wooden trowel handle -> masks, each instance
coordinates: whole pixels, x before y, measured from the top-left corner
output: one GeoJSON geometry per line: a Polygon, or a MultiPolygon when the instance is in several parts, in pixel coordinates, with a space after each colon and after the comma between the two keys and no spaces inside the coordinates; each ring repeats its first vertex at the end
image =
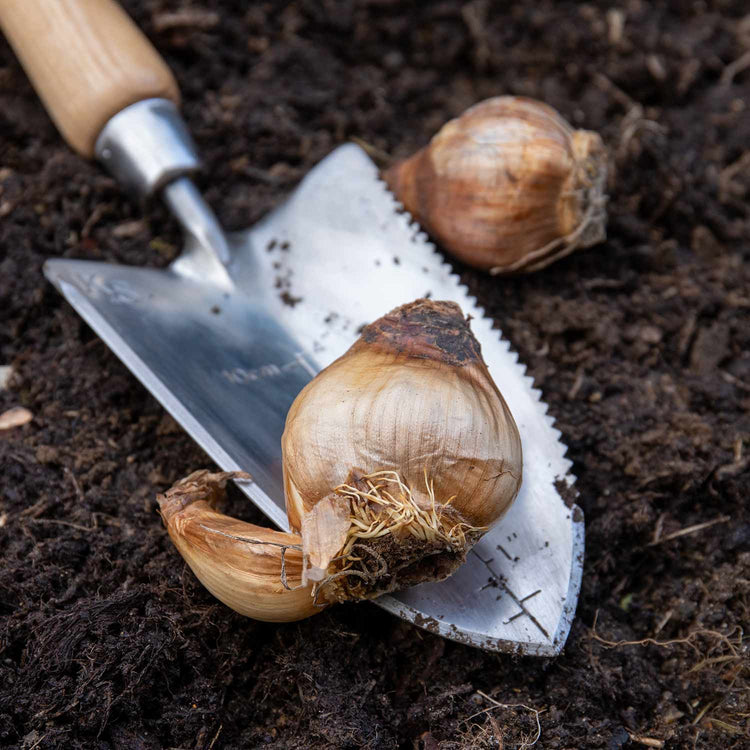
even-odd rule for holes
{"type": "Polygon", "coordinates": [[[179,104],[179,91],[172,73],[148,40],[119,5],[111,0],[0,0],[0,27],[19,58],[48,112],[71,147],[86,157],[93,157],[95,141],[107,121],[120,110],[143,99],[161,96],[179,104]]]}

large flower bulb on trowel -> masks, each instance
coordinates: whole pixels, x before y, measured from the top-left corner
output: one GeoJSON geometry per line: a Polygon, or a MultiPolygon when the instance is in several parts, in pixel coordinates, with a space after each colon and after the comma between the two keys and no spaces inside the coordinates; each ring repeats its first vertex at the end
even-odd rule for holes
{"type": "Polygon", "coordinates": [[[446,578],[464,561],[468,550],[508,508],[520,489],[522,473],[521,442],[513,417],[482,359],[480,347],[457,304],[423,299],[396,309],[363,329],[360,340],[305,387],[289,410],[282,445],[287,513],[292,529],[301,535],[306,578],[316,583],[326,601],[369,598],[418,583],[446,578]]]}
{"type": "Polygon", "coordinates": [[[289,411],[282,443],[284,478],[288,517],[293,533],[276,532],[228,517],[217,511],[227,480],[238,474],[195,472],[157,499],[171,538],[200,581],[220,600],[244,615],[270,621],[294,620],[312,615],[330,602],[365,599],[423,582],[444,579],[464,561],[468,550],[509,507],[520,489],[522,470],[521,443],[516,425],[481,356],[480,347],[459,307],[453,303],[420,300],[397,309],[364,328],[358,341],[302,390],[289,411]]]}

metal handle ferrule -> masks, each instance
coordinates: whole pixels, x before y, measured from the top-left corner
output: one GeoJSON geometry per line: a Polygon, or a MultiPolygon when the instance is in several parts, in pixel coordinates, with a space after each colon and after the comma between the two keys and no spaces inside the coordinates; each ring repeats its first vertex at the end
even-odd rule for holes
{"type": "Polygon", "coordinates": [[[113,176],[130,192],[142,197],[156,192],[178,177],[190,174],[200,167],[197,151],[186,125],[175,105],[168,99],[153,98],[140,101],[125,108],[112,117],[105,125],[97,139],[95,146],[95,154],[113,176]]]}

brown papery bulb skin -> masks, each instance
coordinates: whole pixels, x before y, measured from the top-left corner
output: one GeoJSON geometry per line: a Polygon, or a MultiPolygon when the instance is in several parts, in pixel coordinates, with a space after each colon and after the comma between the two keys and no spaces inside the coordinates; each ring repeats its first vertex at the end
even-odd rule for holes
{"type": "Polygon", "coordinates": [[[157,496],[160,511],[171,540],[202,584],[219,600],[241,614],[259,620],[275,622],[288,622],[312,616],[322,610],[311,587],[302,583],[303,561],[300,536],[254,525],[222,514],[215,508],[223,499],[228,479],[251,479],[242,472],[211,472],[201,469],[179,481],[165,493],[157,496]]]}
{"type": "Polygon", "coordinates": [[[513,418],[482,359],[480,347],[459,307],[452,302],[418,301],[398,308],[363,329],[360,340],[305,387],[289,410],[282,445],[287,512],[292,529],[302,535],[303,549],[310,562],[309,576],[323,587],[323,598],[329,601],[371,597],[411,584],[447,577],[464,559],[468,548],[507,510],[519,491],[522,475],[521,441],[513,418]]]}
{"type": "Polygon", "coordinates": [[[444,125],[427,146],[409,158],[392,166],[382,176],[403,206],[444,249],[471,266],[498,274],[537,270],[581,247],[589,246],[605,240],[607,154],[600,136],[593,131],[574,130],[552,107],[529,98],[503,96],[482,101],[444,125]]]}

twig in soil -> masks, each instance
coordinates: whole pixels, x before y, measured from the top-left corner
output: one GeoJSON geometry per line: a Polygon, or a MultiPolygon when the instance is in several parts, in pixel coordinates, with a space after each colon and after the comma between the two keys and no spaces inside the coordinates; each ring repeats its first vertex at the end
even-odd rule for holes
{"type": "Polygon", "coordinates": [[[646,546],[654,546],[684,536],[696,533],[717,524],[724,523],[730,520],[730,516],[721,516],[721,517],[705,522],[686,527],[663,537],[657,536],[646,546]]]}
{"type": "Polygon", "coordinates": [[[737,59],[725,66],[718,83],[722,86],[727,86],[731,84],[735,76],[750,67],[750,51],[747,51],[737,59]]]}
{"type": "Polygon", "coordinates": [[[498,724],[496,719],[489,713],[488,717],[492,730],[493,735],[498,744],[498,750],[503,750],[504,744],[501,730],[498,724]]]}
{"type": "Polygon", "coordinates": [[[608,29],[608,40],[609,44],[615,46],[622,42],[626,17],[624,12],[620,9],[609,9],[606,14],[606,18],[608,29]]]}
{"type": "Polygon", "coordinates": [[[733,463],[741,463],[743,456],[743,440],[741,437],[737,437],[733,444],[733,463]]]}
{"type": "Polygon", "coordinates": [[[721,480],[727,477],[735,476],[745,471],[750,463],[750,456],[743,457],[743,439],[739,436],[735,441],[733,447],[733,461],[717,468],[715,474],[716,478],[721,480]]]}
{"type": "Polygon", "coordinates": [[[583,367],[579,366],[575,376],[574,382],[568,392],[567,397],[571,401],[575,399],[580,389],[584,382],[584,378],[583,367]]]}
{"type": "Polygon", "coordinates": [[[723,168],[719,174],[718,178],[719,192],[719,200],[723,203],[727,202],[733,194],[737,195],[734,184],[734,178],[738,175],[745,174],[750,165],[750,151],[745,151],[737,160],[723,168]]]}
{"type": "Polygon", "coordinates": [[[208,747],[208,750],[212,750],[223,728],[223,722],[219,727],[215,735],[210,743],[208,747]]]}
{"type": "Polygon", "coordinates": [[[654,636],[658,635],[667,623],[671,618],[673,614],[673,609],[670,608],[663,616],[659,622],[654,630],[654,636]]]}
{"type": "Polygon", "coordinates": [[[27,736],[31,740],[36,740],[33,745],[28,746],[28,750],[34,750],[40,745],[42,741],[46,739],[47,735],[46,733],[42,735],[36,736],[36,732],[32,732],[30,737],[28,734],[27,736]]]}
{"type": "Polygon", "coordinates": [[[487,33],[487,22],[488,4],[487,0],[473,0],[462,7],[461,15],[474,44],[473,55],[474,62],[478,70],[482,71],[486,70],[492,56],[487,33]]]}
{"type": "Polygon", "coordinates": [[[654,529],[652,541],[650,544],[655,544],[661,537],[664,523],[667,513],[661,513],[658,518],[654,529]]]}
{"type": "Polygon", "coordinates": [[[701,710],[691,723],[693,725],[697,725],[703,718],[709,710],[715,707],[715,702],[711,702],[709,701],[701,710]]]}
{"type": "Polygon", "coordinates": [[[90,235],[93,228],[108,212],[112,212],[114,208],[114,203],[98,203],[87,219],[82,228],[80,234],[81,238],[88,238],[90,235]]]}
{"type": "Polygon", "coordinates": [[[688,670],[688,674],[690,673],[699,671],[705,667],[708,666],[736,660],[738,656],[735,650],[731,653],[718,657],[703,659],[688,670]]]}
{"type": "Polygon", "coordinates": [[[711,716],[705,716],[704,721],[714,726],[718,727],[731,734],[739,735],[743,734],[743,729],[737,726],[733,725],[711,716]]]}
{"type": "Polygon", "coordinates": [[[85,532],[91,532],[98,529],[95,521],[95,525],[91,527],[82,526],[82,525],[67,521],[55,519],[37,518],[32,518],[29,522],[36,524],[52,524],[71,527],[85,532]]]}
{"type": "Polygon", "coordinates": [[[64,472],[70,479],[74,489],[77,498],[82,504],[84,500],[84,494],[81,487],[72,471],[69,467],[65,467],[64,472]]]}
{"type": "Polygon", "coordinates": [[[730,373],[720,369],[719,373],[724,380],[729,383],[746,392],[750,392],[750,386],[735,376],[730,373]]]}
{"type": "Polygon", "coordinates": [[[629,732],[629,736],[631,741],[641,744],[648,747],[657,748],[663,748],[665,744],[663,740],[658,739],[634,734],[629,732]]]}
{"type": "Polygon", "coordinates": [[[218,13],[211,11],[202,10],[197,8],[187,8],[179,11],[158,13],[153,18],[153,26],[155,31],[159,33],[177,28],[194,28],[204,30],[214,29],[220,23],[220,18],[218,13]]]}
{"type": "Polygon", "coordinates": [[[13,367],[9,365],[0,365],[0,391],[6,389],[10,383],[14,373],[13,367]]]}
{"type": "Polygon", "coordinates": [[[497,708],[523,708],[533,713],[534,715],[537,727],[537,733],[532,742],[528,743],[524,740],[519,746],[519,750],[524,750],[531,747],[537,743],[541,736],[541,726],[539,716],[545,709],[539,710],[521,703],[511,704],[504,704],[497,701],[482,691],[477,691],[477,694],[481,696],[486,700],[493,704],[493,705],[468,717],[467,721],[496,709],[497,708]]]}
{"type": "MultiPolygon", "coordinates": [[[[709,637],[715,639],[727,646],[730,652],[735,658],[739,657],[737,646],[730,640],[729,636],[715,631],[704,629],[696,629],[683,638],[661,641],[651,638],[632,641],[612,641],[602,638],[596,631],[599,611],[597,609],[591,629],[591,637],[595,640],[608,648],[615,648],[634,645],[651,645],[666,648],[676,645],[687,645],[700,655],[700,650],[693,640],[699,637],[709,637]]],[[[741,629],[738,637],[741,641],[742,635],[741,629]]]]}
{"type": "MultiPolygon", "coordinates": [[[[740,727],[729,723],[708,714],[708,712],[716,708],[719,702],[715,701],[713,702],[709,701],[701,710],[691,723],[694,727],[700,723],[704,726],[709,725],[711,729],[715,726],[731,734],[737,735],[742,734],[744,730],[740,727]]],[[[742,718],[743,714],[736,714],[742,718]]]]}
{"type": "Polygon", "coordinates": [[[644,117],[644,111],[641,105],[636,103],[627,113],[622,121],[620,140],[616,150],[616,161],[621,162],[627,158],[631,142],[643,131],[650,132],[658,137],[663,137],[666,132],[665,128],[659,123],[644,117]]]}
{"type": "Polygon", "coordinates": [[[639,106],[636,101],[610,79],[602,73],[598,72],[593,75],[593,83],[602,91],[611,95],[613,99],[619,103],[626,112],[630,110],[635,106],[639,106]]]}

